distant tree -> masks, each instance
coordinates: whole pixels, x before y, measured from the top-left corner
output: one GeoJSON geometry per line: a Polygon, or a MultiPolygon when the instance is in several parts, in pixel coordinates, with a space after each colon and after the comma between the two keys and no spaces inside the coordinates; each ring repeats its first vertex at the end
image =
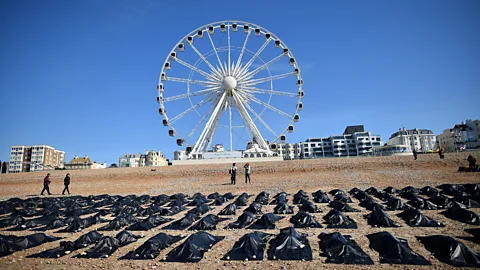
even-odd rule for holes
{"type": "Polygon", "coordinates": [[[118,168],[117,164],[116,163],[112,163],[109,167],[110,168],[118,168]]]}

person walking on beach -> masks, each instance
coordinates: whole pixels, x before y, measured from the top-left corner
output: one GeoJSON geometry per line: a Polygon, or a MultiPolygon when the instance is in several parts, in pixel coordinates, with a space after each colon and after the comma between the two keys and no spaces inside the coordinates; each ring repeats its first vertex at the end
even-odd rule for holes
{"type": "Polygon", "coordinates": [[[234,185],[236,184],[236,174],[237,172],[236,163],[233,163],[232,167],[230,168],[229,172],[231,176],[231,184],[234,185]]]}
{"type": "Polygon", "coordinates": [[[414,160],[417,160],[417,154],[418,154],[415,148],[413,151],[414,160]]]}
{"type": "Polygon", "coordinates": [[[69,194],[70,194],[69,187],[68,189],[70,182],[70,175],[68,172],[64,179],[64,185],[65,187],[62,193],[63,196],[66,190],[68,193],[69,194]]]}
{"type": "Polygon", "coordinates": [[[246,163],[244,166],[245,172],[245,182],[247,185],[247,179],[249,184],[250,183],[251,183],[250,175],[251,173],[251,168],[249,164],[250,163],[246,163]]]}
{"type": "Polygon", "coordinates": [[[53,195],[50,192],[49,187],[50,181],[51,183],[50,178],[50,173],[47,173],[46,177],[44,179],[44,187],[41,193],[42,196],[45,190],[46,192],[47,190],[48,195],[53,195]]]}

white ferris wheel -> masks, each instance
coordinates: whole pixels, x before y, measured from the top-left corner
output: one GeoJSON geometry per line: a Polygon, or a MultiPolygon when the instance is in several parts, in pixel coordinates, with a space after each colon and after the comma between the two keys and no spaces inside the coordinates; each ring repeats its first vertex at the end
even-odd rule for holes
{"type": "Polygon", "coordinates": [[[293,124],[301,119],[298,113],[303,107],[301,100],[305,95],[302,89],[303,82],[298,64],[291,51],[279,37],[261,26],[241,21],[222,21],[205,25],[184,36],[173,48],[163,64],[157,88],[158,92],[159,113],[163,118],[163,125],[169,127],[169,135],[175,137],[178,145],[185,146],[189,159],[198,159],[214,144],[224,144],[232,150],[249,145],[245,155],[266,156],[276,156],[277,143],[286,143],[286,133],[294,132],[293,124]]]}

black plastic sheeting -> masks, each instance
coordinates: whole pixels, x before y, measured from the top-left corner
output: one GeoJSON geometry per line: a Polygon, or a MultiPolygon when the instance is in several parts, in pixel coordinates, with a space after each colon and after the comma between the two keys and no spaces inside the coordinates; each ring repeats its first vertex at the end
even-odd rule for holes
{"type": "Polygon", "coordinates": [[[453,184],[443,184],[436,187],[442,189],[443,193],[452,196],[462,196],[469,195],[465,193],[465,188],[463,185],[453,184]]]}
{"type": "Polygon", "coordinates": [[[247,211],[246,211],[241,215],[240,215],[238,219],[234,222],[226,226],[226,228],[236,229],[243,228],[249,225],[253,222],[255,217],[254,216],[251,212],[247,211]]]}
{"type": "Polygon", "coordinates": [[[254,222],[254,223],[250,225],[247,229],[275,229],[276,227],[275,223],[280,220],[284,218],[285,217],[279,217],[272,213],[268,213],[263,215],[262,216],[262,217],[254,222]]]}
{"type": "Polygon", "coordinates": [[[348,229],[356,229],[358,228],[357,224],[354,220],[349,217],[345,215],[340,211],[335,209],[332,209],[322,218],[328,223],[327,228],[348,229]]]}
{"type": "Polygon", "coordinates": [[[178,230],[183,230],[187,228],[193,224],[193,223],[199,219],[199,217],[197,214],[191,213],[187,213],[184,217],[179,220],[175,221],[164,227],[163,228],[163,229],[178,230]]]}
{"type": "Polygon", "coordinates": [[[173,220],[174,219],[169,218],[165,218],[161,216],[157,215],[152,215],[145,219],[146,220],[138,221],[138,222],[131,225],[127,228],[128,230],[137,231],[147,231],[151,229],[161,225],[169,222],[173,220]]]}
{"type": "Polygon", "coordinates": [[[268,241],[273,235],[257,231],[251,233],[246,234],[239,239],[234,245],[232,249],[226,254],[223,256],[222,260],[264,260],[264,251],[266,247],[268,241]]]}
{"type": "Polygon", "coordinates": [[[480,217],[475,213],[469,210],[464,209],[457,207],[453,207],[441,213],[442,214],[446,217],[450,219],[458,221],[463,223],[475,225],[480,225],[480,217]]]}
{"type": "Polygon", "coordinates": [[[303,205],[302,203],[299,207],[300,212],[301,211],[303,211],[311,213],[317,213],[322,212],[315,204],[309,201],[303,201],[303,205]]]}
{"type": "Polygon", "coordinates": [[[398,214],[398,216],[402,218],[409,226],[414,227],[444,227],[445,225],[426,216],[422,213],[418,209],[410,208],[398,214]]]}
{"type": "Polygon", "coordinates": [[[262,204],[261,204],[258,202],[253,202],[250,206],[245,209],[244,212],[250,212],[255,215],[258,215],[263,214],[262,211],[262,204]]]}
{"type": "Polygon", "coordinates": [[[162,232],[149,239],[143,244],[135,250],[128,253],[120,259],[134,259],[138,260],[153,259],[157,257],[160,253],[160,251],[165,249],[184,238],[183,236],[175,236],[166,234],[162,232]]]}
{"type": "Polygon", "coordinates": [[[464,205],[468,208],[480,208],[480,203],[479,203],[471,198],[473,197],[465,196],[461,196],[459,197],[455,197],[454,200],[455,201],[460,203],[464,205]]]}
{"type": "Polygon", "coordinates": [[[235,215],[236,213],[237,205],[235,203],[231,203],[222,209],[218,214],[219,215],[235,215]]]}
{"type": "Polygon", "coordinates": [[[328,203],[330,202],[330,198],[328,196],[324,191],[320,190],[316,191],[317,192],[312,193],[313,199],[314,202],[319,203],[328,203]]]}
{"type": "Polygon", "coordinates": [[[102,237],[94,247],[74,257],[77,258],[107,258],[113,254],[119,247],[125,246],[131,243],[136,242],[139,237],[132,234],[126,231],[122,231],[115,236],[116,237],[106,236],[102,237]]]}
{"type": "Polygon", "coordinates": [[[431,265],[431,263],[422,256],[416,253],[409,247],[408,242],[404,239],[397,238],[388,232],[381,232],[367,235],[368,240],[369,238],[370,243],[369,247],[373,249],[379,253],[380,257],[380,263],[395,264],[422,265],[431,265]]]}
{"type": "Polygon", "coordinates": [[[365,199],[360,202],[359,206],[366,208],[368,210],[373,211],[378,209],[382,210],[386,210],[385,206],[382,205],[377,202],[373,197],[369,196],[368,195],[365,199]]]}
{"type": "Polygon", "coordinates": [[[386,209],[390,211],[404,210],[408,208],[410,208],[410,206],[406,205],[401,199],[394,197],[392,197],[386,201],[385,206],[386,204],[386,209]]]}
{"type": "Polygon", "coordinates": [[[290,206],[286,203],[280,203],[275,206],[274,211],[275,214],[293,214],[294,212],[294,206],[290,206]]]}
{"type": "Polygon", "coordinates": [[[432,235],[434,236],[416,237],[424,245],[426,249],[434,255],[439,261],[458,267],[480,267],[480,255],[462,243],[449,236],[439,235],[432,235]]]}
{"type": "Polygon", "coordinates": [[[70,241],[62,241],[58,247],[52,249],[46,250],[42,252],[28,256],[28,257],[33,258],[57,258],[62,257],[76,250],[81,249],[90,245],[96,243],[104,236],[96,231],[92,231],[81,236],[76,240],[72,242],[70,241]]]}
{"type": "Polygon", "coordinates": [[[439,191],[437,189],[430,186],[426,186],[420,189],[420,193],[421,195],[425,195],[429,197],[434,197],[439,195],[439,191]]]}
{"type": "Polygon", "coordinates": [[[293,204],[303,204],[304,202],[309,200],[309,198],[308,194],[304,191],[303,190],[299,190],[295,195],[294,193],[293,200],[293,204]]]}
{"type": "Polygon", "coordinates": [[[312,261],[312,251],[308,240],[305,234],[298,233],[293,227],[281,229],[280,234],[270,241],[270,245],[268,251],[268,260],[299,260],[312,261]]]}
{"type": "Polygon", "coordinates": [[[201,231],[193,234],[189,237],[181,244],[168,253],[166,261],[173,262],[199,262],[203,257],[205,252],[211,249],[217,243],[225,238],[224,236],[214,236],[206,232],[201,231]]]}
{"type": "Polygon", "coordinates": [[[333,201],[329,203],[329,205],[330,207],[338,210],[344,212],[359,212],[361,211],[352,207],[346,203],[335,201],[333,201]]]}
{"type": "Polygon", "coordinates": [[[6,256],[15,252],[35,247],[44,243],[56,241],[62,238],[48,235],[44,233],[37,233],[26,236],[12,236],[0,235],[0,257],[6,256]]]}
{"type": "Polygon", "coordinates": [[[472,235],[473,237],[473,241],[474,241],[478,243],[480,243],[480,228],[471,228],[469,229],[465,229],[465,233],[466,232],[472,235]]]}
{"type": "Polygon", "coordinates": [[[199,220],[199,221],[189,228],[189,230],[216,230],[216,227],[218,223],[224,221],[228,219],[224,218],[219,218],[218,216],[211,214],[210,214],[199,220]]]}
{"type": "Polygon", "coordinates": [[[420,210],[437,210],[438,208],[438,206],[433,203],[432,202],[427,200],[420,197],[415,197],[415,198],[408,201],[407,204],[411,205],[413,207],[420,210]]]}
{"type": "Polygon", "coordinates": [[[367,220],[368,224],[374,227],[400,227],[400,224],[390,219],[387,213],[379,209],[376,210],[371,212],[371,213],[364,216],[367,220]]]}
{"type": "Polygon", "coordinates": [[[298,213],[290,218],[290,222],[294,225],[295,228],[322,228],[322,226],[316,219],[314,215],[307,212],[301,211],[298,212],[298,213]]]}
{"type": "Polygon", "coordinates": [[[372,260],[358,245],[349,235],[343,235],[337,231],[333,233],[322,233],[317,237],[321,240],[320,243],[320,247],[323,252],[321,255],[327,256],[326,263],[343,264],[356,264],[369,265],[374,264],[372,260]]]}
{"type": "Polygon", "coordinates": [[[258,194],[254,201],[254,202],[258,203],[262,205],[268,205],[269,197],[269,193],[268,193],[264,191],[262,191],[262,192],[258,194]]]}
{"type": "Polygon", "coordinates": [[[288,201],[288,200],[285,194],[281,194],[281,195],[276,197],[275,199],[270,202],[270,205],[274,205],[278,204],[287,203],[288,201]]]}

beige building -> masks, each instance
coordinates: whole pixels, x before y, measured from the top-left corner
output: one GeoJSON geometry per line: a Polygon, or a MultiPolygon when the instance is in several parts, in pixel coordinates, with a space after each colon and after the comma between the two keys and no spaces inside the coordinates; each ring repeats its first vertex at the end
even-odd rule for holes
{"type": "Polygon", "coordinates": [[[65,159],[65,151],[57,150],[50,146],[46,145],[33,145],[31,146],[12,146],[11,150],[9,166],[8,173],[30,172],[46,170],[52,170],[56,168],[63,168],[65,159]]]}
{"type": "Polygon", "coordinates": [[[438,146],[444,148],[445,152],[453,152],[469,150],[478,149],[480,146],[480,120],[466,120],[460,124],[456,124],[453,128],[445,129],[441,134],[437,136],[437,140],[438,146]]]}
{"type": "MultiPolygon", "coordinates": [[[[78,157],[78,155],[76,155],[70,162],[65,164],[65,169],[70,170],[92,169],[97,169],[98,167],[97,163],[92,161],[87,154],[85,157],[78,157]]],[[[106,163],[105,166],[106,168],[106,163]]]]}
{"type": "Polygon", "coordinates": [[[161,166],[165,166],[169,165],[164,154],[160,151],[146,151],[146,155],[141,155],[139,161],[139,167],[146,167],[155,166],[153,167],[161,166]]]}

